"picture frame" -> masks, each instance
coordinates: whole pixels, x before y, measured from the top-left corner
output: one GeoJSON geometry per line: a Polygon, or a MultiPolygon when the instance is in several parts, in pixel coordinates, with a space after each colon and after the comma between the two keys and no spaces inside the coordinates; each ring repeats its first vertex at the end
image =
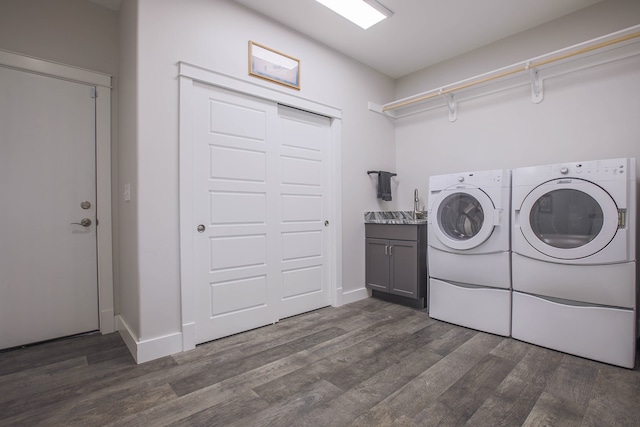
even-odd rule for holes
{"type": "Polygon", "coordinates": [[[249,41],[249,75],[263,79],[295,89],[300,91],[300,60],[260,44],[253,41],[249,41]]]}

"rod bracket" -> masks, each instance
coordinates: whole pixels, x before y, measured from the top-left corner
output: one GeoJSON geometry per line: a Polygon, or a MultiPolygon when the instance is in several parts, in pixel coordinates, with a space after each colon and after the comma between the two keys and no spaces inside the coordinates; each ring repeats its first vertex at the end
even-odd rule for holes
{"type": "Polygon", "coordinates": [[[445,101],[449,114],[449,122],[453,122],[457,120],[457,107],[456,102],[455,102],[453,93],[443,94],[443,89],[441,88],[438,95],[442,96],[445,101]]]}
{"type": "Polygon", "coordinates": [[[531,82],[531,101],[536,104],[541,103],[544,97],[543,86],[542,80],[539,76],[538,70],[536,68],[532,68],[530,62],[525,63],[525,69],[528,70],[531,82]]]}
{"type": "Polygon", "coordinates": [[[372,102],[369,102],[368,105],[368,109],[373,112],[379,113],[380,114],[384,114],[383,110],[381,106],[372,102]]]}

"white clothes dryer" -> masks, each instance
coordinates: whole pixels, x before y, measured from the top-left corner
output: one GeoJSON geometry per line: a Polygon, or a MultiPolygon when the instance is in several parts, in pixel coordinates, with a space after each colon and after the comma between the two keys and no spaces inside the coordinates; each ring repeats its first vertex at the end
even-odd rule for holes
{"type": "Polygon", "coordinates": [[[636,160],[631,158],[567,163],[514,169],[512,185],[512,249],[513,301],[512,336],[518,339],[584,357],[616,365],[632,368],[635,362],[637,303],[636,254],[636,160]]]}
{"type": "Polygon", "coordinates": [[[467,327],[505,336],[510,336],[511,310],[510,233],[510,190],[511,172],[507,170],[491,170],[432,176],[429,180],[428,213],[429,279],[428,305],[430,317],[467,327]]]}

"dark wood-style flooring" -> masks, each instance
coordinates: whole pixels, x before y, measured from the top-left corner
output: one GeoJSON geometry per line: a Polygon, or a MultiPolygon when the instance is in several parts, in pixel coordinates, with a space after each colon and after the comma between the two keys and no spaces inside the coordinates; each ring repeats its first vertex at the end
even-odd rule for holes
{"type": "Polygon", "coordinates": [[[327,308],[289,318],[272,325],[198,346],[195,350],[136,365],[118,334],[84,336],[0,353],[0,425],[113,426],[429,426],[434,425],[457,426],[640,426],[640,370],[623,369],[430,319],[425,312],[369,298],[340,308],[327,308]]]}

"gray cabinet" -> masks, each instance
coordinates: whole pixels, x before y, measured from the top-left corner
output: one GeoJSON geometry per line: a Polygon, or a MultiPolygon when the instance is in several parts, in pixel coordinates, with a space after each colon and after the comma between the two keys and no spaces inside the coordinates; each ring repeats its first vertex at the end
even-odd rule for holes
{"type": "Polygon", "coordinates": [[[373,296],[422,308],[426,306],[427,265],[426,258],[426,224],[365,224],[366,246],[366,287],[372,290],[373,296]]]}

